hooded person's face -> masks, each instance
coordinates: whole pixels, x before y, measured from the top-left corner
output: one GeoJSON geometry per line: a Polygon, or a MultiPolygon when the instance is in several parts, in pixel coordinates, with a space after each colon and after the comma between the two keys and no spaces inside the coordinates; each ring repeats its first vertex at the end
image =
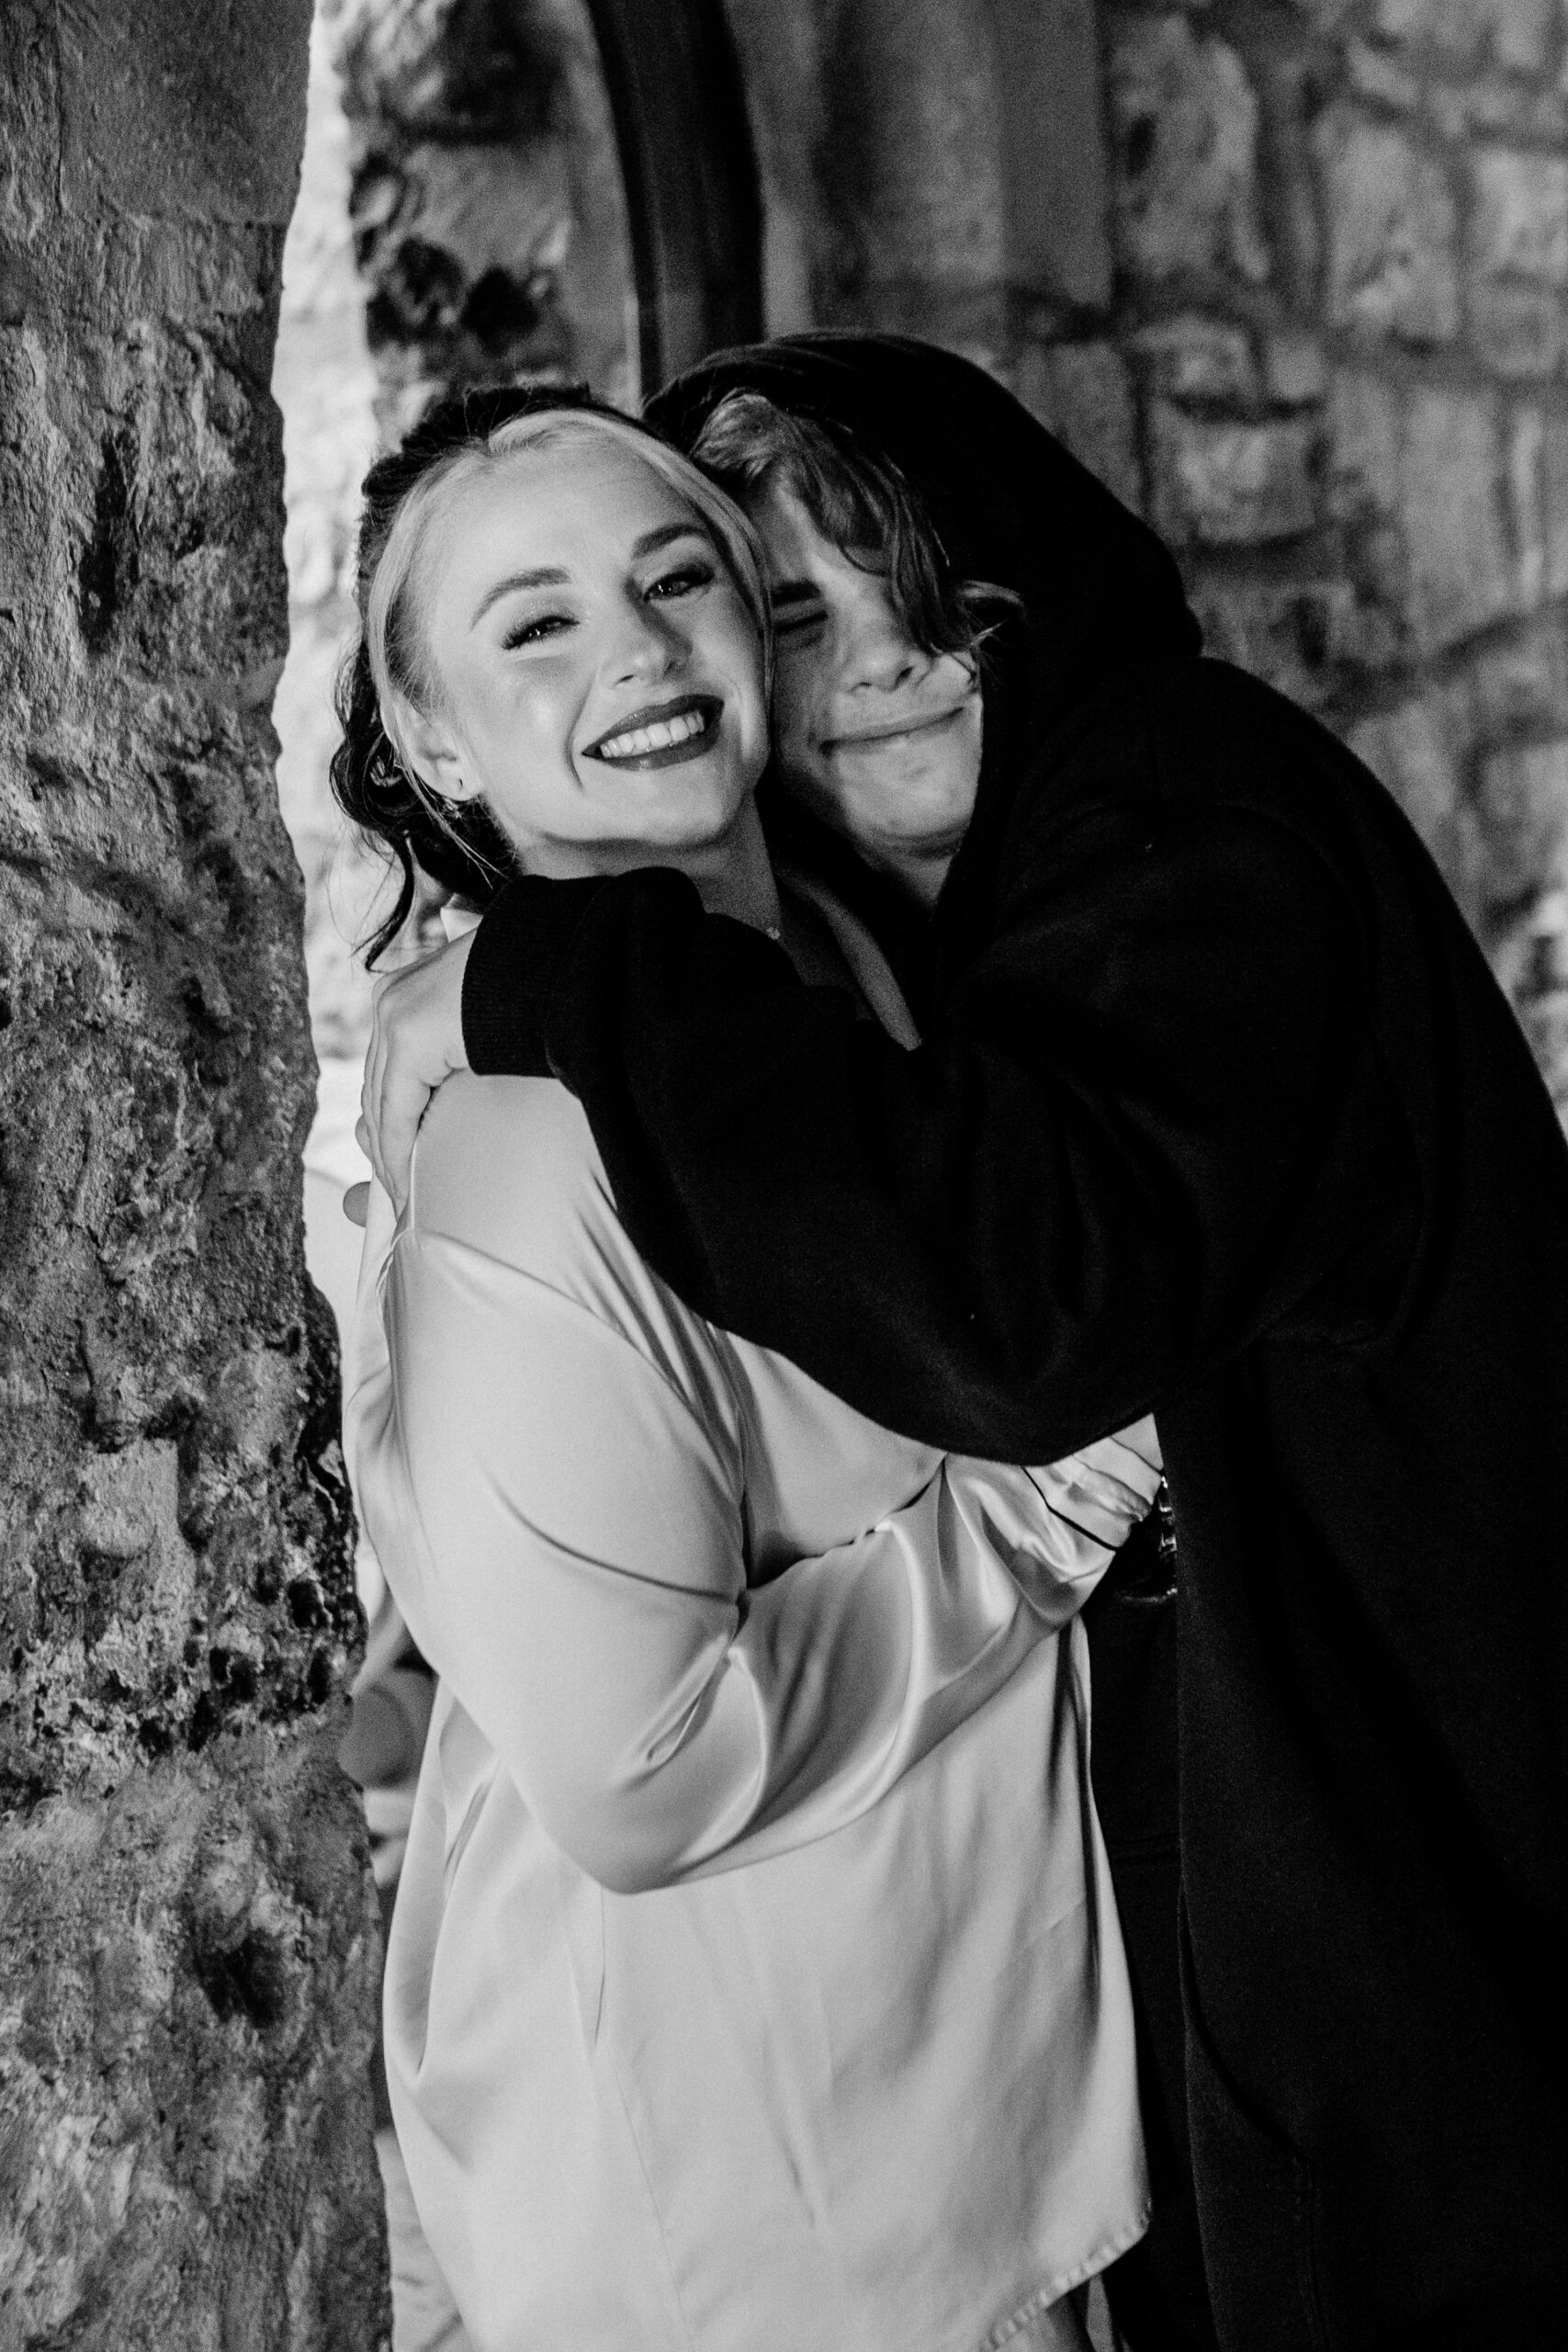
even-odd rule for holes
{"type": "Polygon", "coordinates": [[[979,779],[983,707],[975,662],[914,644],[870,552],[860,563],[825,538],[794,494],[775,485],[748,506],[764,548],[775,638],[776,671],[772,717],[775,763],[786,788],[876,865],[897,873],[923,896],[919,875],[939,883],[971,820],[979,779]]]}

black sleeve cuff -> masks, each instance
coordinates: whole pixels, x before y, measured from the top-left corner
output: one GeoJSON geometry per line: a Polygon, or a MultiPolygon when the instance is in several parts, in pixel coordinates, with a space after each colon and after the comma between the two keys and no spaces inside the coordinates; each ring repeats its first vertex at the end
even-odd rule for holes
{"type": "Polygon", "coordinates": [[[461,1011],[464,1043],[471,1069],[480,1075],[546,1076],[544,1029],[548,1002],[572,939],[593,896],[604,886],[601,877],[559,882],[528,876],[507,882],[486,911],[474,938],[464,974],[461,1011]]]}
{"type": "Polygon", "coordinates": [[[617,915],[628,924],[674,884],[676,899],[699,910],[694,887],[671,869],[644,868],[624,876],[555,880],[531,875],[508,881],[486,911],[474,937],[464,975],[461,1014],[464,1043],[471,1069],[481,1075],[549,1076],[546,1032],[550,1007],[590,908],[615,925],[617,915]]]}

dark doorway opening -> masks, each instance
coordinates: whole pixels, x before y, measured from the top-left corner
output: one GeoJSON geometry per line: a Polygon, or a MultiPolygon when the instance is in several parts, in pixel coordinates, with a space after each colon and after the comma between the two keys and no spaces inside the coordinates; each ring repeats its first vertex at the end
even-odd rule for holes
{"type": "Polygon", "coordinates": [[[719,0],[588,0],[614,122],[626,193],[637,310],[639,375],[644,396],[712,350],[761,336],[761,203],[739,69],[719,0]]]}

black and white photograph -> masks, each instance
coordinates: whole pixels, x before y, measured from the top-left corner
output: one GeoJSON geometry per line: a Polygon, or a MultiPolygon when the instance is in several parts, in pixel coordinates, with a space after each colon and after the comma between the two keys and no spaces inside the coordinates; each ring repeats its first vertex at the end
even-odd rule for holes
{"type": "Polygon", "coordinates": [[[0,0],[0,2352],[1541,2352],[1568,2324],[1568,0],[0,0]]]}

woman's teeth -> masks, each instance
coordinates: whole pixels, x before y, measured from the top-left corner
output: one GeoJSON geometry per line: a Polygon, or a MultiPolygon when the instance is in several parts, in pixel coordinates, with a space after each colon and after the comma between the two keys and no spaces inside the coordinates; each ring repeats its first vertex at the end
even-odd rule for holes
{"type": "Polygon", "coordinates": [[[601,759],[613,760],[637,757],[688,741],[705,731],[709,723],[707,716],[700,711],[691,711],[666,721],[659,721],[615,737],[601,743],[597,748],[601,759]]]}

